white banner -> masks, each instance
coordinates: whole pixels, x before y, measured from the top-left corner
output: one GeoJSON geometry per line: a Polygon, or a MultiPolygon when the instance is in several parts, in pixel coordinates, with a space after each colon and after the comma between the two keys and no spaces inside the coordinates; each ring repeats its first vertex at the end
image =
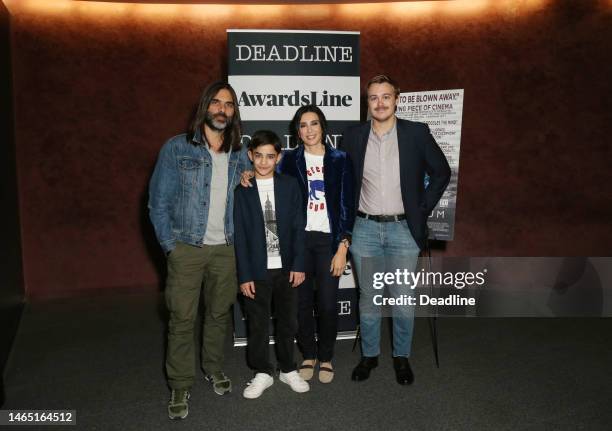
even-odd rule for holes
{"type": "MultiPolygon", "coordinates": [[[[322,110],[328,122],[327,143],[336,147],[345,128],[358,122],[360,118],[360,67],[359,32],[349,32],[289,30],[228,30],[228,81],[237,93],[243,127],[243,143],[248,142],[254,131],[264,129],[272,130],[280,136],[286,150],[290,149],[290,137],[289,124],[300,105],[315,104],[322,110]]],[[[357,307],[355,284],[349,263],[340,280],[340,290],[338,294],[338,338],[354,337],[357,320],[357,307]]],[[[244,344],[246,337],[244,318],[239,307],[235,307],[235,344],[244,344]]]]}

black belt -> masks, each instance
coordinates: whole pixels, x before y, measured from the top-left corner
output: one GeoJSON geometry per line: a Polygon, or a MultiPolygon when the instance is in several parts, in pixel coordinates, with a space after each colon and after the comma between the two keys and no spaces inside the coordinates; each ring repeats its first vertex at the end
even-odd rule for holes
{"type": "Polygon", "coordinates": [[[405,214],[395,215],[372,215],[366,214],[360,211],[357,211],[357,216],[363,218],[371,220],[378,222],[395,222],[407,219],[406,218],[405,214]]]}

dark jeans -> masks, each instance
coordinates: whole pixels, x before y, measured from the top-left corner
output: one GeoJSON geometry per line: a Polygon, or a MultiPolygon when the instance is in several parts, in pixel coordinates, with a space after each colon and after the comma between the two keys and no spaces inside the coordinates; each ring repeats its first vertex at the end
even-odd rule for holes
{"type": "Polygon", "coordinates": [[[257,373],[262,372],[272,375],[274,371],[269,359],[269,322],[271,314],[271,306],[273,302],[276,320],[275,333],[275,341],[277,357],[281,371],[285,373],[296,370],[296,365],[294,361],[294,339],[297,328],[296,312],[297,304],[297,288],[293,288],[289,282],[289,274],[279,269],[268,269],[267,274],[267,280],[255,281],[255,299],[245,298],[245,304],[248,326],[248,336],[247,357],[250,365],[257,373]]]}
{"type": "Polygon", "coordinates": [[[331,245],[331,234],[314,231],[306,231],[306,251],[305,256],[306,280],[299,286],[298,317],[299,325],[297,337],[298,344],[302,352],[304,359],[313,359],[317,358],[322,362],[327,362],[332,360],[337,331],[337,300],[339,277],[333,277],[330,272],[330,267],[332,258],[331,245]],[[317,318],[318,347],[315,338],[315,318],[313,314],[315,298],[317,302],[317,318]]]}

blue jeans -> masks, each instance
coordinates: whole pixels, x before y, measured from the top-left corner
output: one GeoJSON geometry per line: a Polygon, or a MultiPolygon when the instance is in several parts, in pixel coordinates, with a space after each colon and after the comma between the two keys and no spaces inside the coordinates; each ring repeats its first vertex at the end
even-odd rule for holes
{"type": "MultiPolygon", "coordinates": [[[[362,355],[366,357],[374,357],[380,355],[380,328],[382,307],[374,304],[380,303],[380,297],[385,291],[375,288],[373,281],[376,273],[385,272],[394,272],[398,269],[411,272],[415,270],[420,249],[414,240],[405,220],[394,222],[378,222],[363,218],[357,217],[355,222],[350,250],[353,257],[353,264],[359,281],[360,297],[359,306],[362,355]]],[[[393,321],[393,357],[410,357],[414,320],[414,306],[407,305],[391,306],[393,321]]],[[[399,298],[403,295],[411,296],[414,292],[408,284],[387,284],[388,293],[383,296],[399,298]]]]}

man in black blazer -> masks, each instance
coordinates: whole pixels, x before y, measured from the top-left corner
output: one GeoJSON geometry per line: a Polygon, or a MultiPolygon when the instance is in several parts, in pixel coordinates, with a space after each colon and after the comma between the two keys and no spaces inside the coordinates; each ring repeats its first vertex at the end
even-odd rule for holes
{"type": "MultiPolygon", "coordinates": [[[[378,75],[367,83],[367,102],[371,121],[346,129],[341,148],[349,154],[354,166],[356,217],[350,249],[360,288],[360,323],[362,358],[352,374],[352,379],[358,381],[368,379],[371,370],[377,366],[380,350],[381,292],[373,282],[374,272],[395,272],[396,269],[414,271],[420,251],[425,248],[428,234],[427,219],[449,183],[451,171],[446,158],[432,136],[426,124],[398,119],[395,115],[399,94],[399,86],[387,76],[378,75]],[[429,175],[429,185],[425,187],[425,175],[429,175]]],[[[415,306],[395,304],[392,308],[393,324],[393,361],[398,384],[410,384],[415,380],[408,361],[411,347],[415,306]]],[[[388,285],[388,296],[411,295],[412,291],[408,285],[388,285]]]]}

